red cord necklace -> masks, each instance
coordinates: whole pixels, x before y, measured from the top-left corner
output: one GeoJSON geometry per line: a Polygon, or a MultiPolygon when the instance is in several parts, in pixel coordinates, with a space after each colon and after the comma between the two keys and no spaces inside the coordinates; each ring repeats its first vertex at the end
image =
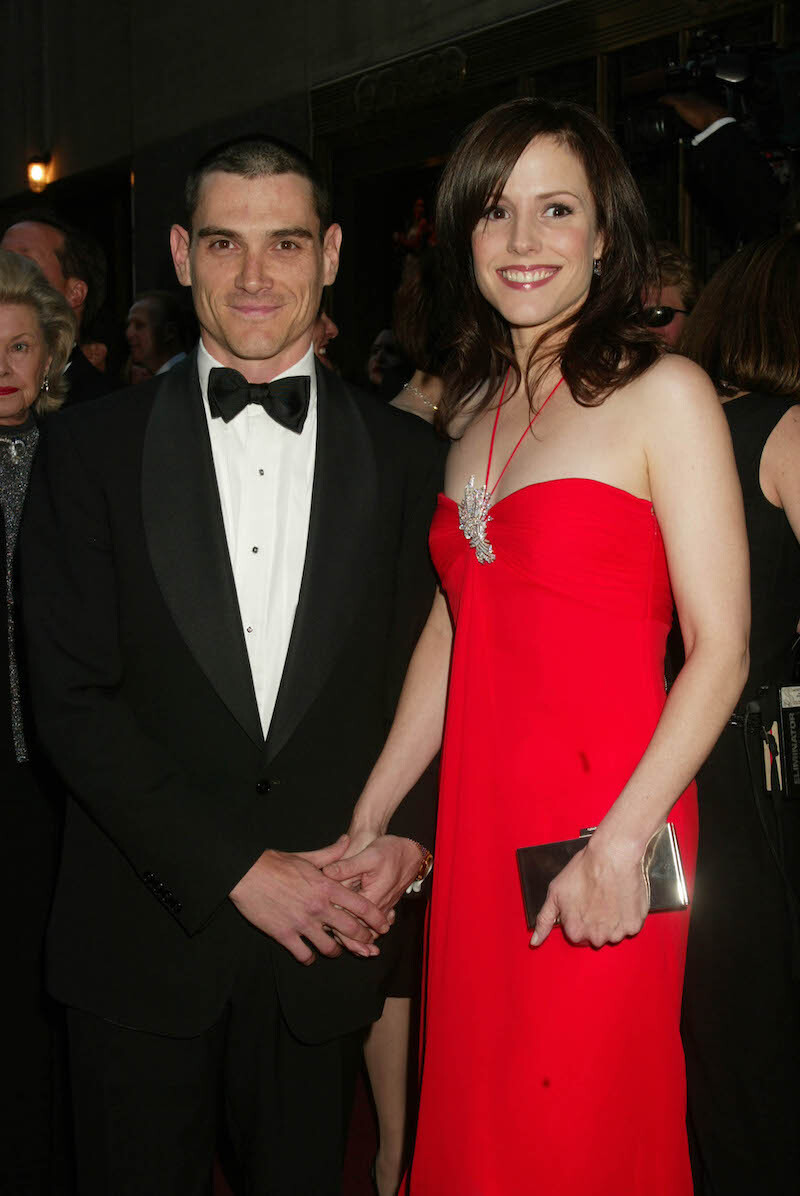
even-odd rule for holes
{"type": "Polygon", "coordinates": [[[465,486],[464,497],[458,506],[459,514],[459,527],[475,552],[478,563],[492,563],[495,559],[494,550],[487,536],[487,526],[492,518],[489,512],[492,498],[512,459],[540,415],[563,381],[563,375],[558,381],[539,408],[534,414],[510,454],[491,490],[487,489],[498,423],[511,370],[509,369],[505,378],[493,427],[487,464],[485,483],[480,487],[476,487],[474,474],[465,486]]]}

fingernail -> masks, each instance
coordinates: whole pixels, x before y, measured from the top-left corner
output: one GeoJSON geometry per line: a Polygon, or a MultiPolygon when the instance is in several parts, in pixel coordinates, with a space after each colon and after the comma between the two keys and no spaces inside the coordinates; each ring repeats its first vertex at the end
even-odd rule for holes
{"type": "Polygon", "coordinates": [[[530,946],[534,947],[538,946],[540,941],[539,937],[538,932],[534,932],[530,941],[530,946]]]}
{"type": "Polygon", "coordinates": [[[390,923],[394,921],[396,916],[395,910],[391,909],[386,915],[387,919],[390,923]]]}

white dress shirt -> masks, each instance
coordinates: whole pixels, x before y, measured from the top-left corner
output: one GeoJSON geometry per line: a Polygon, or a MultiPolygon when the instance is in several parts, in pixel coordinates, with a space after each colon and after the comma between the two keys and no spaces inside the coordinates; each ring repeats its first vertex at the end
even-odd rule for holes
{"type": "Polygon", "coordinates": [[[280,376],[310,376],[310,393],[308,413],[300,435],[276,423],[258,404],[250,404],[227,424],[222,418],[211,418],[207,392],[209,370],[220,365],[200,342],[197,363],[229,552],[263,734],[267,737],[286,659],[305,562],[316,451],[317,393],[313,348],[280,376]]]}
{"type": "Polygon", "coordinates": [[[165,362],[162,365],[156,372],[156,376],[166,373],[176,364],[186,357],[186,352],[180,351],[165,362]]]}

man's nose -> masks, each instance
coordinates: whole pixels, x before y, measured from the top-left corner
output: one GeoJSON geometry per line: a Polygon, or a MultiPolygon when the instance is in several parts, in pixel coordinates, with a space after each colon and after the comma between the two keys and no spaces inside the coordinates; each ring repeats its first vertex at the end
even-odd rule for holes
{"type": "Polygon", "coordinates": [[[249,251],[244,255],[236,284],[247,291],[257,291],[272,285],[272,279],[266,254],[256,251],[249,251]]]}

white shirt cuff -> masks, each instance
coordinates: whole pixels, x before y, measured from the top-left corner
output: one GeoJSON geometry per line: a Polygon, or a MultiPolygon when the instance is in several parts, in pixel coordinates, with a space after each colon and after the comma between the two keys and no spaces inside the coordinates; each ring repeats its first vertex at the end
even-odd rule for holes
{"type": "Polygon", "coordinates": [[[719,118],[691,139],[691,145],[696,146],[706,139],[723,126],[732,123],[736,123],[736,119],[732,115],[719,118]]]}

